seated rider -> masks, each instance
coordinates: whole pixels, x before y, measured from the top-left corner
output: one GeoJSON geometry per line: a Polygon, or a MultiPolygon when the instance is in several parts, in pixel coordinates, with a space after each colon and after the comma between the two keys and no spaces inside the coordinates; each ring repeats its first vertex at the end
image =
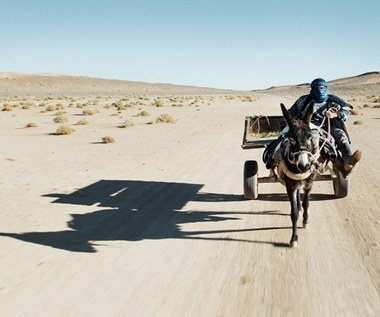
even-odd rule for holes
{"type": "MultiPolygon", "coordinates": [[[[330,129],[330,133],[333,138],[338,149],[341,152],[343,161],[343,167],[347,175],[350,172],[358,161],[361,159],[362,153],[358,150],[353,153],[352,152],[349,138],[342,122],[348,120],[349,116],[349,112],[346,108],[352,108],[352,106],[339,97],[328,93],[328,85],[326,81],[320,77],[312,81],[310,93],[307,95],[302,96],[292,105],[288,111],[293,116],[302,119],[306,116],[309,104],[314,100],[313,115],[311,121],[311,123],[319,127],[323,124],[322,128],[326,131],[328,131],[328,120],[324,120],[325,116],[331,119],[330,129]]],[[[267,154],[265,163],[267,168],[271,168],[272,163],[271,152],[267,154]]],[[[268,152],[274,151],[274,147],[273,149],[268,149],[268,152]]]]}

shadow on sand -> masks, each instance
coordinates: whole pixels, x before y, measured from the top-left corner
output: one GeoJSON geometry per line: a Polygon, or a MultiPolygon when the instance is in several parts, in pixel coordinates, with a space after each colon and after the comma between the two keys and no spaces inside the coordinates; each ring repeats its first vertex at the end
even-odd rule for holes
{"type": "MultiPolygon", "coordinates": [[[[181,224],[201,222],[216,222],[230,220],[238,220],[239,214],[289,216],[289,214],[281,213],[274,211],[252,212],[218,211],[194,211],[188,212],[180,210],[190,201],[211,202],[231,202],[244,200],[242,195],[229,195],[199,192],[204,185],[196,184],[129,180],[125,181],[111,180],[102,180],[67,195],[63,194],[49,194],[44,196],[57,198],[52,203],[93,206],[103,209],[83,214],[71,214],[72,219],[67,223],[68,229],[63,231],[14,233],[0,233],[0,235],[15,238],[23,241],[75,252],[96,252],[96,246],[101,245],[101,241],[138,241],[146,239],[165,239],[169,238],[211,240],[225,240],[267,244],[279,247],[288,247],[288,244],[265,241],[242,240],[222,237],[203,237],[208,234],[226,234],[230,233],[272,230],[288,230],[292,227],[269,227],[206,231],[193,231],[187,232],[180,229],[181,224]]],[[[268,195],[260,198],[264,200],[285,200],[286,196],[278,195],[273,197],[268,195]]]]}

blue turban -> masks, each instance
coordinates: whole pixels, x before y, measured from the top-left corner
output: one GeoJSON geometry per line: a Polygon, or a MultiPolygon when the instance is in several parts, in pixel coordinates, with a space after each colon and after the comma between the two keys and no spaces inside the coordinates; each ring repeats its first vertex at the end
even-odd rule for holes
{"type": "Polygon", "coordinates": [[[328,86],[327,82],[324,79],[320,78],[316,78],[318,79],[314,79],[311,84],[311,89],[310,93],[313,98],[314,101],[319,102],[323,102],[327,100],[328,98],[328,86]]]}

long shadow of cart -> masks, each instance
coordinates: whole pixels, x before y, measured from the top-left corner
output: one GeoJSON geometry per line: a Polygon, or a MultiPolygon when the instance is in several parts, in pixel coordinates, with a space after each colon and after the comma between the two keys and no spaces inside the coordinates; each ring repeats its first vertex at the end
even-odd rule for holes
{"type": "Polygon", "coordinates": [[[269,244],[275,246],[288,246],[285,244],[266,241],[243,240],[229,237],[229,233],[264,231],[269,230],[287,230],[291,228],[276,226],[255,228],[184,231],[181,227],[185,223],[216,222],[231,220],[239,220],[242,215],[247,215],[289,216],[277,211],[248,212],[226,211],[180,211],[190,201],[213,202],[229,202],[245,200],[243,195],[223,194],[201,192],[203,185],[199,184],[128,180],[102,180],[69,194],[48,194],[44,196],[56,198],[52,203],[88,206],[92,206],[97,210],[90,212],[79,212],[70,214],[71,220],[67,222],[67,229],[60,231],[30,232],[20,233],[0,233],[0,235],[15,238],[26,242],[38,244],[69,251],[94,253],[101,244],[108,241],[138,241],[148,239],[169,239],[219,240],[241,241],[255,243],[269,244]]]}

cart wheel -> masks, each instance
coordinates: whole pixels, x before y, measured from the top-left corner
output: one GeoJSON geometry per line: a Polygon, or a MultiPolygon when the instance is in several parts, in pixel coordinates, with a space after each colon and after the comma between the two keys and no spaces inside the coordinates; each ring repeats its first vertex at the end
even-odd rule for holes
{"type": "Polygon", "coordinates": [[[245,199],[255,200],[258,196],[258,166],[257,161],[246,161],[244,165],[244,181],[243,179],[244,195],[245,199]]]}
{"type": "Polygon", "coordinates": [[[335,197],[339,198],[343,198],[348,196],[350,188],[350,180],[349,178],[345,178],[341,172],[336,168],[334,168],[334,170],[336,177],[333,178],[333,186],[335,197]]]}

